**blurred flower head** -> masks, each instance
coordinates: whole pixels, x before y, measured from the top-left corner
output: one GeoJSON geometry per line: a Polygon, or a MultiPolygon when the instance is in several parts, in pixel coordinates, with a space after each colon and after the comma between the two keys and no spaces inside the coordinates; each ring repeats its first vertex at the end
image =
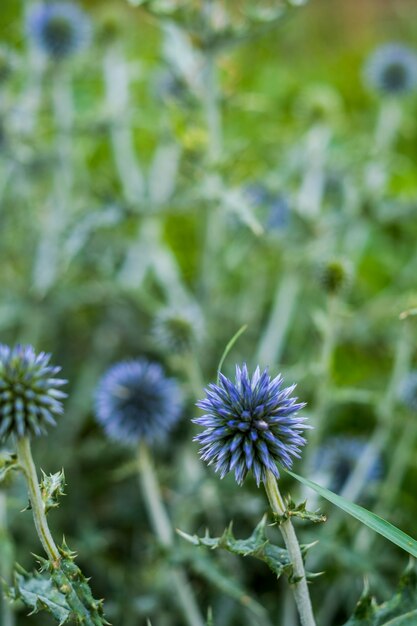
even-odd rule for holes
{"type": "Polygon", "coordinates": [[[407,375],[400,388],[399,396],[401,400],[409,409],[413,411],[417,411],[417,370],[414,370],[407,375]]]}
{"type": "Polygon", "coordinates": [[[288,200],[285,196],[270,190],[260,182],[255,182],[248,185],[244,188],[244,194],[248,202],[254,207],[261,207],[264,225],[266,232],[277,231],[284,229],[288,224],[290,217],[290,205],[288,200]]]}
{"type": "MultiPolygon", "coordinates": [[[[343,487],[365,450],[367,445],[366,441],[357,437],[339,436],[335,436],[330,438],[321,446],[316,451],[313,461],[313,473],[320,476],[316,479],[321,481],[321,484],[325,483],[328,488],[337,493],[341,491],[343,487]]],[[[382,461],[379,457],[369,469],[366,479],[367,483],[375,482],[382,476],[382,461]]]]}
{"type": "Polygon", "coordinates": [[[320,283],[325,291],[330,294],[335,294],[340,292],[347,287],[351,278],[351,270],[346,260],[334,258],[328,260],[321,264],[318,271],[318,278],[320,283]]]}
{"type": "Polygon", "coordinates": [[[8,436],[13,434],[17,437],[46,434],[46,426],[57,424],[54,418],[63,413],[62,400],[67,395],[58,389],[67,381],[55,377],[61,368],[49,364],[50,355],[42,352],[37,355],[32,346],[17,346],[13,348],[0,344],[0,441],[4,441],[8,436]]]}
{"type": "Polygon", "coordinates": [[[176,381],[166,377],[162,368],[159,364],[150,362],[144,359],[118,362],[108,370],[99,382],[95,395],[95,411],[97,420],[110,438],[126,443],[136,444],[142,439],[149,443],[163,439],[180,417],[182,406],[180,389],[176,381]]]}
{"type": "Polygon", "coordinates": [[[268,470],[279,478],[278,464],[290,469],[294,457],[300,457],[300,447],[307,443],[301,433],[310,426],[305,425],[306,418],[298,417],[297,412],[306,405],[297,402],[297,398],[290,397],[296,385],[284,388],[281,374],[271,380],[267,370],[261,372],[258,366],[251,378],[245,364],[241,368],[236,365],[236,377],[234,383],[220,373],[218,384],[210,384],[206,390],[206,398],[198,402],[197,406],[207,412],[204,416],[194,419],[195,423],[205,427],[204,431],[194,438],[201,444],[201,458],[210,465],[215,464],[215,470],[223,478],[229,471],[234,471],[237,483],[242,484],[248,472],[252,469],[257,485],[265,481],[268,470]]]}
{"type": "Polygon", "coordinates": [[[203,330],[203,325],[201,315],[197,308],[188,307],[182,309],[168,308],[161,311],[156,317],[154,322],[152,331],[156,342],[163,348],[169,351],[180,353],[187,352],[192,346],[194,342],[201,334],[203,330]]]}
{"type": "Polygon", "coordinates": [[[61,2],[42,3],[34,5],[29,12],[27,23],[27,32],[38,48],[52,58],[61,59],[69,56],[88,46],[91,38],[91,23],[87,14],[76,4],[65,0],[61,2]]]}
{"type": "Polygon", "coordinates": [[[364,79],[366,86],[370,86],[377,91],[387,94],[400,95],[416,90],[417,86],[417,55],[414,50],[403,44],[392,43],[380,46],[369,56],[365,64],[364,71],[364,79]]]}

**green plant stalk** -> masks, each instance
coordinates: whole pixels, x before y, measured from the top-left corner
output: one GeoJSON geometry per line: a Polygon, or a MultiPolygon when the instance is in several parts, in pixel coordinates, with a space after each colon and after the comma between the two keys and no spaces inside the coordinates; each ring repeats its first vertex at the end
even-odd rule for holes
{"type": "Polygon", "coordinates": [[[272,305],[270,316],[263,333],[260,339],[256,358],[256,362],[264,366],[268,366],[274,363],[280,362],[286,339],[297,301],[300,288],[300,280],[296,273],[289,271],[281,278],[277,287],[272,305]]]}
{"type": "MultiPolygon", "coordinates": [[[[9,536],[7,520],[7,495],[5,491],[0,488],[0,541],[3,558],[0,563],[0,577],[10,584],[12,568],[12,563],[11,554],[8,553],[11,546],[11,540],[9,536]]],[[[14,626],[14,613],[11,606],[7,601],[5,597],[0,595],[0,622],[1,626],[14,626]]]]}
{"type": "Polygon", "coordinates": [[[17,438],[18,462],[26,480],[31,508],[36,530],[43,547],[48,557],[50,566],[48,570],[54,583],[61,593],[65,593],[65,598],[72,613],[72,617],[85,626],[104,626],[108,624],[102,616],[101,603],[94,600],[87,581],[68,553],[60,552],[51,534],[45,512],[45,508],[31,451],[30,441],[28,437],[17,438]]]}
{"type": "MultiPolygon", "coordinates": [[[[167,513],[163,503],[159,486],[152,463],[147,445],[143,443],[139,446],[138,457],[138,463],[139,477],[143,495],[150,520],[154,530],[155,534],[163,547],[168,550],[172,549],[174,542],[174,533],[167,513]]],[[[186,621],[189,626],[205,626],[205,621],[201,615],[185,572],[179,566],[172,566],[170,573],[173,584],[186,621]]]]}
{"type": "MultiPolygon", "coordinates": [[[[315,626],[315,622],[309,593],[303,560],[299,544],[290,517],[279,525],[289,556],[293,569],[293,576],[296,580],[291,586],[301,622],[302,626],[315,626]]],[[[274,475],[268,469],[266,481],[264,483],[265,488],[272,511],[279,516],[283,516],[287,510],[279,490],[277,481],[274,475]]]]}
{"type": "Polygon", "coordinates": [[[17,451],[19,464],[24,474],[26,480],[30,502],[36,530],[43,547],[49,559],[55,568],[58,568],[61,560],[60,554],[50,531],[46,517],[44,504],[41,493],[36,470],[31,451],[30,441],[28,437],[17,438],[17,451]]]}

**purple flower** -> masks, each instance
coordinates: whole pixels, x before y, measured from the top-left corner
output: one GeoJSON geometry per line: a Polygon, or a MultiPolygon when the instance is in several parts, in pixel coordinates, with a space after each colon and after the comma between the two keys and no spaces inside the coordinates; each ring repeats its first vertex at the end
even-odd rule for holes
{"type": "Polygon", "coordinates": [[[372,88],[382,93],[398,95],[413,91],[417,88],[417,55],[414,50],[405,45],[397,43],[390,43],[378,47],[370,56],[365,64],[364,73],[364,78],[367,85],[369,84],[372,88]]]}
{"type": "Polygon", "coordinates": [[[27,23],[27,32],[39,49],[55,59],[61,59],[69,56],[81,50],[89,44],[91,37],[91,25],[89,17],[78,5],[65,1],[35,5],[29,12],[27,23]]]}
{"type": "Polygon", "coordinates": [[[143,359],[138,359],[116,363],[104,375],[98,385],[95,396],[95,411],[97,420],[103,427],[106,433],[110,438],[127,443],[137,444],[142,438],[149,443],[163,439],[180,417],[182,406],[180,390],[176,380],[166,377],[161,366],[143,359]]]}
{"type": "Polygon", "coordinates": [[[18,437],[46,434],[46,426],[56,424],[55,417],[63,413],[62,400],[67,394],[57,389],[68,381],[54,377],[62,368],[49,365],[50,355],[43,352],[36,354],[32,346],[25,346],[17,345],[14,349],[0,343],[0,442],[5,440],[12,434],[18,437]]]}
{"type": "Polygon", "coordinates": [[[248,472],[252,470],[258,487],[261,481],[265,481],[268,470],[279,478],[278,464],[290,469],[294,457],[300,457],[300,448],[307,442],[302,433],[311,426],[304,424],[306,418],[296,416],[298,410],[304,407],[305,403],[297,403],[297,398],[290,397],[296,385],[284,388],[281,374],[271,380],[267,370],[261,373],[258,366],[251,379],[248,373],[247,367],[244,363],[242,367],[236,366],[236,378],[234,383],[220,373],[218,384],[210,384],[206,390],[206,398],[198,402],[197,406],[206,411],[205,415],[192,420],[206,429],[194,438],[201,444],[201,458],[214,466],[222,479],[229,471],[234,471],[237,483],[242,484],[248,472]]]}

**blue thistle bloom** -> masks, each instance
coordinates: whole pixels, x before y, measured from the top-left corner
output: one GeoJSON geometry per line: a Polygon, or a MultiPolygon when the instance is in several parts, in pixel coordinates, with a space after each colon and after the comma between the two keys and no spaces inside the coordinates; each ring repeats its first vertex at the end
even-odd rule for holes
{"type": "Polygon", "coordinates": [[[268,469],[278,478],[279,474],[277,463],[287,468],[292,467],[293,457],[299,458],[300,447],[307,443],[301,432],[311,427],[303,423],[307,418],[297,417],[297,411],[304,407],[305,403],[297,403],[297,398],[290,397],[296,385],[284,388],[281,374],[271,380],[267,370],[261,372],[258,366],[250,379],[247,368],[244,363],[242,367],[236,366],[236,375],[235,384],[221,373],[218,384],[210,384],[206,390],[206,398],[198,402],[197,406],[207,412],[204,416],[194,419],[193,422],[205,427],[204,431],[193,439],[201,444],[201,458],[210,465],[215,464],[215,470],[223,478],[229,471],[234,471],[237,483],[242,484],[248,472],[252,470],[258,487],[261,481],[265,481],[268,469]]]}
{"type": "Polygon", "coordinates": [[[27,32],[39,49],[51,57],[57,59],[65,58],[87,47],[91,38],[91,25],[89,17],[78,5],[65,1],[35,5],[30,11],[27,22],[27,32]]]}
{"type": "Polygon", "coordinates": [[[416,52],[407,46],[402,44],[391,43],[379,47],[371,54],[366,63],[364,69],[364,74],[365,82],[377,91],[388,94],[399,95],[414,91],[417,87],[417,56],[416,52]]]}
{"type": "Polygon", "coordinates": [[[60,415],[63,411],[61,400],[67,396],[59,388],[68,381],[54,377],[62,368],[49,365],[50,355],[43,352],[36,354],[32,346],[24,346],[18,345],[13,348],[0,343],[0,442],[6,440],[12,433],[17,437],[45,434],[47,426],[56,424],[55,417],[60,415]]]}
{"type": "Polygon", "coordinates": [[[162,439],[170,430],[180,417],[182,406],[180,389],[176,381],[166,377],[162,368],[159,364],[150,362],[144,359],[139,359],[116,363],[104,375],[98,385],[95,396],[95,411],[97,420],[102,426],[109,437],[122,442],[136,444],[142,439],[149,443],[162,439]]]}
{"type": "Polygon", "coordinates": [[[410,372],[402,383],[399,394],[401,401],[412,411],[417,411],[417,370],[413,370],[415,371],[410,372]]]}

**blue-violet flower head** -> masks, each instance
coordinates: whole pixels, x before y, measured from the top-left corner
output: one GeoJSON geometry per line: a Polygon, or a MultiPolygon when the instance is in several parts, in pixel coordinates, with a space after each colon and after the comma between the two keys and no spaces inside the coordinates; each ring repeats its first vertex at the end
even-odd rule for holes
{"type": "Polygon", "coordinates": [[[194,438],[201,444],[201,458],[213,466],[222,479],[229,471],[234,471],[237,483],[242,484],[248,472],[252,470],[258,487],[261,481],[265,481],[268,470],[279,478],[278,464],[286,468],[291,468],[294,457],[300,457],[300,448],[307,442],[301,433],[311,427],[305,424],[306,418],[300,417],[296,413],[306,405],[298,402],[296,398],[291,396],[295,386],[283,387],[283,379],[281,375],[271,379],[266,369],[262,373],[258,367],[251,378],[246,367],[244,363],[242,367],[236,366],[236,378],[234,383],[220,373],[218,383],[209,385],[206,390],[206,398],[198,402],[197,406],[207,412],[203,416],[192,420],[197,424],[206,427],[204,431],[194,438]]]}
{"type": "Polygon", "coordinates": [[[4,441],[13,434],[17,437],[22,437],[45,434],[47,426],[56,424],[55,418],[63,413],[62,400],[67,395],[58,388],[68,382],[55,376],[62,368],[50,365],[50,355],[43,352],[36,354],[32,346],[24,346],[18,345],[13,348],[0,343],[0,441],[4,441]]]}
{"type": "Polygon", "coordinates": [[[27,32],[38,48],[52,58],[61,59],[69,56],[87,47],[91,38],[91,23],[87,14],[75,3],[65,1],[36,4],[29,13],[27,21],[27,32]]]}
{"type": "Polygon", "coordinates": [[[406,405],[409,410],[416,412],[417,410],[417,370],[413,370],[406,376],[401,385],[399,395],[402,402],[406,405]]]}
{"type": "Polygon", "coordinates": [[[414,91],[417,87],[417,55],[415,51],[404,44],[391,43],[383,45],[378,48],[371,54],[366,63],[364,69],[364,76],[365,84],[382,93],[395,95],[399,95],[414,91]]]}
{"type": "Polygon", "coordinates": [[[181,394],[178,384],[174,379],[166,377],[162,368],[159,364],[142,359],[133,360],[120,362],[111,367],[104,375],[98,385],[95,396],[95,411],[97,420],[110,438],[126,443],[136,444],[141,440],[151,443],[163,439],[179,419],[182,408],[181,394]]]}

